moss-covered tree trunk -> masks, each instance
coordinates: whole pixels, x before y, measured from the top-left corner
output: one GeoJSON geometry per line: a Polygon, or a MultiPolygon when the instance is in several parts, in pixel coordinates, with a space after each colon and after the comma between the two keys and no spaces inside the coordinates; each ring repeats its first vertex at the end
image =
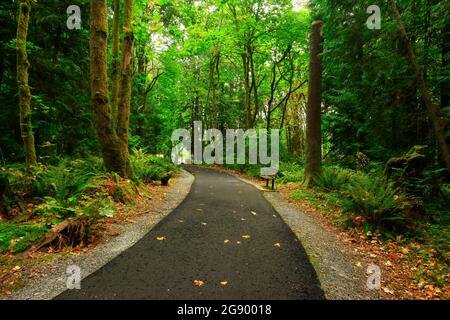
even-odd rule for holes
{"type": "Polygon", "coordinates": [[[118,107],[119,88],[120,72],[120,17],[121,11],[120,0],[113,0],[113,8],[114,14],[112,31],[113,41],[112,45],[112,49],[111,82],[112,80],[111,89],[111,102],[112,116],[113,126],[117,127],[118,107]]]}
{"type": "Polygon", "coordinates": [[[107,56],[108,23],[107,16],[107,4],[106,0],[91,0],[90,53],[91,98],[94,111],[94,118],[95,126],[101,147],[103,157],[107,170],[115,172],[119,174],[123,177],[128,177],[129,175],[127,168],[128,159],[122,151],[122,144],[115,131],[112,124],[111,113],[108,95],[107,56]]]}
{"type": "Polygon", "coordinates": [[[29,0],[21,0],[19,3],[19,10],[17,28],[16,51],[17,49],[17,79],[19,100],[20,120],[20,124],[21,136],[23,140],[26,160],[26,164],[34,164],[37,162],[31,118],[31,96],[29,84],[29,64],[26,46],[30,14],[31,6],[29,0]]]}
{"type": "Polygon", "coordinates": [[[323,21],[314,21],[312,25],[309,79],[308,99],[306,117],[306,122],[307,126],[306,131],[306,146],[305,169],[305,183],[308,184],[314,176],[321,174],[321,169],[322,153],[321,149],[322,145],[321,130],[321,118],[322,70],[320,55],[322,51],[322,43],[323,39],[321,34],[323,25],[323,21]]]}
{"type": "MultiPolygon", "coordinates": [[[[128,160],[128,147],[129,125],[132,83],[134,35],[133,30],[133,16],[134,0],[125,0],[124,3],[123,28],[124,35],[122,49],[122,60],[119,91],[118,110],[117,132],[122,144],[122,151],[124,158],[128,160]]],[[[131,165],[127,160],[126,167],[126,171],[128,176],[132,175],[131,165]]]]}

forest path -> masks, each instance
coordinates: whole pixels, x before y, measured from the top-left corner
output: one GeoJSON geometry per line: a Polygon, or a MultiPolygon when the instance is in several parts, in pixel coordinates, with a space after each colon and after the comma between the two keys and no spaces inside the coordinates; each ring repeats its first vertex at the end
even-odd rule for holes
{"type": "Polygon", "coordinates": [[[209,169],[189,166],[187,170],[194,174],[196,179],[190,193],[181,205],[176,209],[139,242],[81,282],[81,290],[64,291],[57,299],[226,299],[325,299],[315,272],[304,249],[294,234],[257,189],[228,174],[209,169]],[[193,283],[198,280],[197,286],[193,283]]]}

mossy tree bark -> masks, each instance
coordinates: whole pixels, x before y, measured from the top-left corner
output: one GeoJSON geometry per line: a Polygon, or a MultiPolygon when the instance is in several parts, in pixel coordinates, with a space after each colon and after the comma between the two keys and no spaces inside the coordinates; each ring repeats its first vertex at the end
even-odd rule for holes
{"type": "Polygon", "coordinates": [[[107,16],[107,4],[106,0],[91,0],[90,52],[90,66],[91,88],[91,98],[94,111],[94,116],[95,126],[101,147],[103,157],[107,170],[117,173],[123,177],[129,177],[129,173],[127,169],[128,158],[123,152],[123,145],[112,125],[111,112],[108,95],[107,54],[108,23],[107,16]]]}
{"type": "Polygon", "coordinates": [[[21,135],[24,145],[25,155],[27,164],[34,164],[37,162],[34,139],[32,128],[31,115],[31,96],[29,84],[29,64],[26,46],[31,6],[29,0],[21,0],[19,3],[19,11],[17,27],[16,49],[17,53],[17,79],[19,100],[20,120],[20,125],[21,135]]]}
{"type": "MultiPolygon", "coordinates": [[[[125,0],[124,4],[123,27],[124,35],[122,47],[122,60],[119,91],[118,110],[117,133],[122,145],[122,151],[124,158],[128,160],[128,150],[129,124],[132,83],[134,38],[133,25],[133,18],[134,0],[125,0]]],[[[132,175],[131,165],[127,160],[126,167],[126,171],[128,176],[132,175]]]]}
{"type": "Polygon", "coordinates": [[[314,21],[312,25],[310,57],[308,99],[306,117],[306,122],[307,126],[306,131],[306,146],[305,169],[305,183],[308,185],[313,177],[321,174],[322,149],[321,126],[321,118],[322,74],[322,68],[320,55],[322,52],[322,43],[323,39],[321,33],[322,33],[323,23],[322,21],[314,21]]]}
{"type": "Polygon", "coordinates": [[[112,46],[112,50],[111,81],[112,81],[111,88],[111,100],[112,116],[113,126],[116,127],[117,126],[118,106],[119,91],[120,69],[120,23],[121,9],[120,0],[113,0],[113,8],[114,14],[112,31],[113,41],[112,46]]]}

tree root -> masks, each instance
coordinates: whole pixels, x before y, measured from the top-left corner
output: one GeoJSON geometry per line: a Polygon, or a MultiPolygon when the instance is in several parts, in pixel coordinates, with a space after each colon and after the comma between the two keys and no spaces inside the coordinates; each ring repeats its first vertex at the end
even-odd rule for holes
{"type": "Polygon", "coordinates": [[[45,247],[50,247],[59,250],[66,247],[76,247],[87,239],[87,234],[90,224],[90,220],[85,217],[77,217],[79,218],[69,219],[64,221],[54,226],[46,235],[44,239],[37,244],[31,247],[26,253],[32,253],[37,251],[45,247]]]}

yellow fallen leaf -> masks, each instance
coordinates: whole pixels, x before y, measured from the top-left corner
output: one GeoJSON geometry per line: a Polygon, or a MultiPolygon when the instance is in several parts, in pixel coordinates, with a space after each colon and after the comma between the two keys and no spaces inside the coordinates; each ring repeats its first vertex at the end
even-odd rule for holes
{"type": "Polygon", "coordinates": [[[224,244],[228,244],[230,241],[231,240],[224,240],[224,244]]]}
{"type": "Polygon", "coordinates": [[[241,241],[239,241],[235,242],[239,245],[241,244],[241,241]]]}
{"type": "Polygon", "coordinates": [[[223,286],[226,286],[228,283],[228,281],[223,281],[219,283],[223,286]]]}
{"type": "Polygon", "coordinates": [[[257,214],[256,212],[252,211],[251,210],[251,214],[254,216],[258,215],[257,214]]]}
{"type": "Polygon", "coordinates": [[[195,280],[194,283],[195,286],[200,287],[205,285],[205,282],[200,280],[195,280]]]}
{"type": "Polygon", "coordinates": [[[246,221],[246,219],[245,218],[241,218],[241,221],[246,221]]]}
{"type": "Polygon", "coordinates": [[[383,286],[383,291],[386,293],[393,295],[394,293],[394,291],[388,288],[384,287],[383,286]]]}
{"type": "Polygon", "coordinates": [[[208,224],[206,222],[202,222],[202,225],[205,226],[208,224]]]}
{"type": "Polygon", "coordinates": [[[243,235],[242,238],[245,239],[249,239],[252,237],[249,235],[243,235]]]}
{"type": "Polygon", "coordinates": [[[280,248],[281,246],[281,244],[280,243],[276,243],[275,242],[274,247],[276,247],[280,248]]]}
{"type": "Polygon", "coordinates": [[[163,241],[166,240],[166,237],[165,237],[161,236],[163,237],[159,237],[155,238],[159,241],[163,241]]]}

